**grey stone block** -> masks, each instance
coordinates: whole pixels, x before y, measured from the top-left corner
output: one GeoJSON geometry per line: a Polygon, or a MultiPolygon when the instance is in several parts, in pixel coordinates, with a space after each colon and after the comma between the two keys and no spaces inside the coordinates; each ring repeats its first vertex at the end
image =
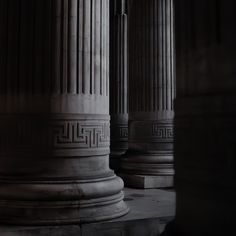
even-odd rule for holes
{"type": "Polygon", "coordinates": [[[126,186],[129,187],[140,188],[144,189],[153,188],[162,188],[173,187],[174,183],[174,177],[172,176],[163,176],[165,175],[159,176],[151,176],[139,175],[123,174],[118,175],[122,178],[125,183],[126,186]]]}

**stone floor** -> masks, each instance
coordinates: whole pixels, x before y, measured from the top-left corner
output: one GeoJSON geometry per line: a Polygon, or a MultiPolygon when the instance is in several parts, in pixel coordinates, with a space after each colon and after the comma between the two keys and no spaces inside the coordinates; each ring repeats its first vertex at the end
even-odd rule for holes
{"type": "Polygon", "coordinates": [[[125,188],[125,200],[131,210],[127,215],[117,219],[109,221],[89,224],[76,225],[62,226],[32,227],[0,226],[0,236],[154,236],[158,236],[163,231],[166,224],[174,218],[175,212],[175,194],[173,190],[148,189],[146,190],[133,189],[125,188]]]}

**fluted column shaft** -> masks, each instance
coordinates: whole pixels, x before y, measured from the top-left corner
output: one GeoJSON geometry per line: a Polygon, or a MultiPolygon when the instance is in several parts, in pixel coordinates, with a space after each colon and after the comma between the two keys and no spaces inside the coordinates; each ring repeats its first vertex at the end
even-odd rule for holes
{"type": "Polygon", "coordinates": [[[219,236],[229,234],[235,230],[236,194],[236,141],[235,137],[236,125],[236,69],[235,65],[236,57],[236,28],[235,17],[236,5],[234,0],[225,1],[197,0],[190,1],[186,0],[176,0],[177,61],[177,90],[175,126],[175,188],[177,193],[176,222],[180,231],[177,235],[198,235],[202,234],[208,236],[215,235],[219,236]]]}
{"type": "Polygon", "coordinates": [[[127,55],[128,51],[127,44],[128,44],[127,37],[127,0],[115,0],[111,2],[111,13],[110,20],[111,18],[110,26],[111,30],[110,35],[111,48],[110,59],[111,63],[110,64],[110,92],[111,96],[110,101],[111,127],[111,147],[110,164],[112,169],[118,170],[120,163],[120,156],[125,153],[128,148],[128,95],[127,91],[128,87],[128,80],[127,82],[128,74],[128,66],[127,55]]]}
{"type": "Polygon", "coordinates": [[[157,187],[172,186],[173,182],[173,119],[174,115],[173,106],[173,102],[175,95],[174,49],[173,10],[173,0],[138,0],[133,2],[130,13],[129,63],[129,151],[123,161],[122,167],[122,171],[125,175],[126,183],[130,185],[138,185],[143,182],[140,186],[147,187],[157,187]],[[142,180],[135,179],[135,176],[139,176],[142,180]]]}
{"type": "Polygon", "coordinates": [[[0,44],[1,50],[0,73],[1,77],[0,84],[0,195],[0,221],[5,223],[28,224],[52,224],[94,221],[113,218],[122,215],[128,211],[123,201],[123,183],[109,168],[109,144],[110,140],[109,119],[109,0],[98,1],[94,0],[17,0],[13,1],[3,0],[0,3],[0,44]]]}

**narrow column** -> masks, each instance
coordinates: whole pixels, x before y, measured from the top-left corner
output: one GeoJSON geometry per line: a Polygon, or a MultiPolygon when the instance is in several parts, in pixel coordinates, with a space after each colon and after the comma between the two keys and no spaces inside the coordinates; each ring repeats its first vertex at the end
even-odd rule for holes
{"type": "Polygon", "coordinates": [[[109,219],[123,215],[127,212],[127,208],[123,201],[123,182],[109,168],[109,144],[110,140],[109,117],[109,0],[27,0],[18,0],[14,1],[0,0],[0,44],[1,50],[0,73],[0,181],[0,222],[14,224],[55,224],[87,222],[109,219]]]}
{"type": "Polygon", "coordinates": [[[235,17],[236,5],[234,0],[220,0],[216,1],[206,0],[177,0],[175,3],[176,7],[177,57],[177,91],[175,127],[175,168],[176,172],[175,185],[177,195],[176,222],[180,231],[177,235],[226,235],[235,230],[236,194],[236,141],[235,137],[236,127],[236,69],[235,65],[236,57],[236,24],[235,17]]]}
{"type": "Polygon", "coordinates": [[[127,0],[115,0],[111,2],[111,17],[110,15],[111,22],[110,43],[111,47],[110,60],[111,61],[110,66],[110,76],[111,80],[110,87],[110,103],[111,125],[111,146],[110,165],[113,170],[118,170],[120,166],[120,156],[125,153],[128,148],[128,109],[127,90],[128,86],[127,75],[127,28],[127,0]]]}
{"type": "Polygon", "coordinates": [[[129,149],[122,162],[122,177],[124,178],[126,185],[143,188],[166,187],[173,186],[173,120],[174,116],[173,105],[173,101],[175,96],[174,51],[173,10],[173,4],[172,0],[134,0],[130,10],[129,65],[129,149]]]}

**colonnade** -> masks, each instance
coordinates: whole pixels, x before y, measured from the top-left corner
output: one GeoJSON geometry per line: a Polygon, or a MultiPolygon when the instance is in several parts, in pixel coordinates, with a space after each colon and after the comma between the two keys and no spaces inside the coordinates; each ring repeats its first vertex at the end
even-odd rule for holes
{"type": "Polygon", "coordinates": [[[109,167],[109,154],[112,166],[123,179],[127,186],[143,188],[172,187],[175,179],[175,188],[177,193],[176,226],[184,235],[198,235],[203,231],[208,235],[222,235],[225,229],[232,227],[235,214],[235,140],[234,135],[236,115],[235,106],[235,60],[236,39],[235,28],[235,4],[233,0],[226,1],[194,0],[115,0],[110,4],[110,0],[0,0],[0,98],[0,223],[42,225],[87,222],[112,219],[126,214],[129,210],[123,200],[123,182],[109,167]],[[177,71],[175,71],[175,31],[176,33],[176,56],[177,71]],[[177,75],[177,97],[176,88],[175,75],[177,75]],[[222,223],[223,217],[226,223],[222,223]]]}
{"type": "Polygon", "coordinates": [[[172,0],[146,1],[130,1],[118,0],[111,3],[107,0],[37,0],[33,1],[25,0],[10,1],[2,0],[0,4],[0,35],[1,57],[0,72],[1,76],[0,87],[1,103],[0,110],[0,147],[0,219],[3,223],[26,224],[58,224],[80,222],[89,222],[110,219],[124,215],[129,211],[123,200],[123,182],[109,167],[110,124],[109,109],[111,116],[111,157],[121,161],[120,175],[124,178],[126,185],[145,188],[152,187],[168,187],[173,185],[173,101],[175,94],[174,72],[173,7],[172,0]],[[129,132],[128,129],[128,113],[129,115],[129,132]],[[127,10],[130,14],[128,21],[127,10]]]}

